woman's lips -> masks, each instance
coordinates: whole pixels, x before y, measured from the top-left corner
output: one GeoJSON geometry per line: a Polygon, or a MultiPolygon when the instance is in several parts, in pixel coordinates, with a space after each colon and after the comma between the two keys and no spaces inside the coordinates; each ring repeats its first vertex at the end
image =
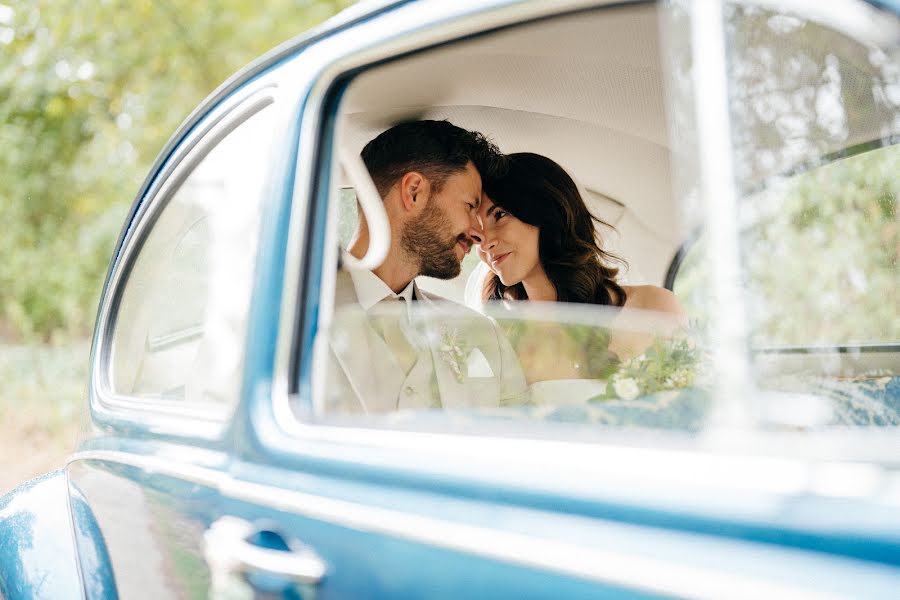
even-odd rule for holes
{"type": "Polygon", "coordinates": [[[496,267],[500,265],[509,255],[511,253],[505,253],[492,258],[491,262],[491,266],[496,267]]]}

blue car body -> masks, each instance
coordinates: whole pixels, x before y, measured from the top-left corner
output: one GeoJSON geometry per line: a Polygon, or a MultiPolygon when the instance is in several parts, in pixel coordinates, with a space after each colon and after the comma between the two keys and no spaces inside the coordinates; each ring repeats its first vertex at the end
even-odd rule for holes
{"type": "MultiPolygon", "coordinates": [[[[530,2],[435,3],[383,2],[353,11],[260,59],[227,82],[190,116],[156,161],[130,212],[111,265],[103,296],[113,294],[124,248],[152,198],[197,139],[249,99],[278,84],[289,108],[277,140],[285,150],[269,168],[269,191],[261,233],[239,400],[225,417],[161,411],[149,414],[98,396],[103,328],[95,335],[89,390],[89,420],[78,448],[64,468],[27,483],[0,499],[0,598],[238,598],[265,595],[288,598],[490,598],[823,597],[896,598],[900,587],[900,472],[860,462],[818,461],[798,455],[766,456],[714,451],[688,444],[660,448],[513,439],[504,446],[517,460],[492,455],[499,448],[490,441],[435,434],[415,450],[406,443],[375,444],[362,432],[321,436],[283,429],[274,402],[283,337],[291,214],[304,208],[294,194],[333,160],[331,141],[316,132],[337,117],[327,98],[339,97],[344,83],[334,78],[335,53],[327,41],[362,26],[382,32],[381,44],[392,40],[394,19],[405,24],[416,16],[425,35],[431,26],[484,18],[485,31],[496,25],[487,15],[510,15],[530,2]],[[309,578],[271,571],[254,563],[221,566],[230,542],[311,558],[309,578]],[[604,479],[591,483],[553,464],[574,458],[599,465],[604,479]],[[830,493],[814,483],[832,476],[875,493],[830,493]]],[[[320,283],[325,210],[310,210],[306,286],[316,289],[320,283]]],[[[304,391],[312,366],[306,353],[295,366],[297,389],[304,391]]],[[[307,301],[297,319],[315,320],[319,306],[307,301]]],[[[866,433],[889,444],[896,434],[890,430],[866,433]]],[[[306,200],[311,208],[327,199],[318,191],[306,200]]],[[[312,345],[312,338],[297,335],[300,345],[312,345]]]]}

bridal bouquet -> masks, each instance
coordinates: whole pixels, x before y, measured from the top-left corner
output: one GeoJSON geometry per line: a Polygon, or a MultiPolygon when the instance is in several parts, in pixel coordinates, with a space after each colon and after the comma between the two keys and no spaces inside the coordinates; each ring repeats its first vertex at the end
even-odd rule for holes
{"type": "Polygon", "coordinates": [[[702,375],[703,353],[694,341],[695,337],[686,330],[677,335],[669,337],[656,337],[650,346],[641,354],[621,362],[615,372],[608,379],[605,393],[595,396],[591,401],[603,401],[616,399],[629,400],[663,391],[681,389],[693,386],[702,375]]]}

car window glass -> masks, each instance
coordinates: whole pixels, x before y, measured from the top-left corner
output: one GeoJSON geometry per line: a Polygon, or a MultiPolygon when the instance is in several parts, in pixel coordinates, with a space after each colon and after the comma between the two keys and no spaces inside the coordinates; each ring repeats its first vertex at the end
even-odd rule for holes
{"type": "Polygon", "coordinates": [[[272,109],[242,116],[238,125],[210,149],[200,146],[207,153],[191,170],[167,200],[141,244],[120,297],[113,333],[112,358],[112,384],[116,394],[141,398],[228,404],[236,397],[252,282],[252,269],[256,255],[258,225],[272,131],[272,109]]]}
{"type": "MultiPolygon", "coordinates": [[[[454,255],[458,274],[417,278],[404,300],[395,300],[378,274],[358,269],[343,254],[358,238],[377,234],[359,231],[360,210],[353,182],[342,169],[326,180],[336,182],[330,198],[337,203],[331,237],[345,259],[324,266],[326,280],[334,277],[334,291],[327,286],[320,302],[329,318],[317,327],[312,392],[294,397],[295,413],[304,420],[402,428],[471,431],[499,427],[508,432],[543,431],[542,435],[593,437],[611,428],[668,430],[686,434],[702,431],[712,411],[704,331],[646,298],[661,295],[677,304],[660,289],[669,259],[682,239],[677,199],[672,196],[667,154],[658,150],[669,143],[663,100],[664,79],[658,47],[659,18],[653,6],[641,5],[553,19],[432,51],[374,69],[351,82],[344,97],[342,138],[337,141],[356,153],[397,118],[397,106],[382,104],[394,81],[415,77],[429,81],[449,71],[470,74],[457,82],[443,79],[439,88],[424,83],[397,101],[413,105],[442,88],[459,106],[434,106],[415,118],[444,120],[489,136],[506,152],[538,151],[559,164],[573,180],[581,203],[607,223],[592,223],[588,230],[628,265],[608,256],[603,263],[618,272],[610,278],[624,287],[630,303],[624,308],[589,302],[483,301],[484,280],[494,277],[474,248],[464,257],[459,249],[431,246],[430,241],[456,238],[469,226],[468,207],[451,199],[452,187],[448,182],[430,198],[446,215],[439,220],[413,222],[398,230],[391,250],[408,252],[415,260],[454,255]],[[614,92],[619,87],[582,84],[619,76],[631,89],[614,92]],[[511,70],[521,74],[515,82],[502,75],[511,70]],[[531,48],[547,49],[536,57],[531,48]]],[[[568,279],[566,293],[581,283],[568,279]]]]}
{"type": "MultiPolygon", "coordinates": [[[[887,300],[895,293],[898,277],[897,197],[900,192],[900,146],[880,147],[771,183],[765,192],[749,196],[743,201],[755,204],[753,217],[743,232],[746,246],[759,250],[745,255],[745,278],[754,324],[752,342],[754,346],[806,346],[891,343],[900,341],[900,324],[895,303],[887,300]]],[[[703,287],[708,283],[702,266],[705,238],[701,236],[688,250],[676,276],[674,289],[694,314],[702,314],[703,287]]]]}
{"type": "MultiPolygon", "coordinates": [[[[900,324],[895,293],[900,276],[900,222],[897,211],[900,165],[900,147],[893,145],[900,133],[900,74],[896,45],[879,46],[877,38],[861,41],[845,33],[786,12],[733,3],[726,10],[730,66],[731,104],[744,296],[756,378],[763,391],[761,413],[785,413],[789,425],[900,425],[900,324]],[[792,413],[791,406],[809,409],[792,413]]],[[[705,236],[701,236],[680,267],[674,287],[695,315],[702,316],[711,309],[703,301],[708,278],[704,264],[705,236]]],[[[876,31],[897,31],[897,20],[880,14],[876,31]]]]}

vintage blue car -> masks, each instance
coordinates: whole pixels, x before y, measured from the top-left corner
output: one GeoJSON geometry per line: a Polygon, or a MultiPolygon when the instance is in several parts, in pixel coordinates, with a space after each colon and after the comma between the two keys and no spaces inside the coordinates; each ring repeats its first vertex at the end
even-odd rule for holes
{"type": "Polygon", "coordinates": [[[317,29],[276,49],[227,81],[190,116],[161,153],[136,198],[113,255],[98,312],[81,440],[64,468],[22,485],[0,500],[0,596],[7,598],[643,598],[897,598],[900,593],[900,216],[900,4],[892,0],[761,0],[634,2],[594,0],[362,1],[317,29]],[[484,269],[473,252],[454,281],[422,280],[419,285],[451,300],[421,315],[423,331],[434,341],[432,376],[423,389],[405,384],[387,405],[365,399],[386,371],[381,354],[367,345],[366,325],[335,299],[341,276],[378,265],[389,245],[384,212],[358,152],[378,132],[409,119],[443,119],[489,135],[504,152],[539,151],[567,167],[598,217],[604,244],[628,262],[627,282],[673,288],[691,319],[687,331],[659,337],[654,315],[626,315],[598,306],[483,306],[479,301],[484,269]],[[528,393],[515,402],[496,402],[494,370],[464,339],[473,322],[501,330],[528,380],[528,393]],[[610,330],[655,336],[642,354],[606,362],[610,330]],[[360,207],[373,234],[367,255],[354,262],[341,253],[356,226],[360,207]],[[359,375],[338,386],[330,356],[354,351],[359,375]]]}

